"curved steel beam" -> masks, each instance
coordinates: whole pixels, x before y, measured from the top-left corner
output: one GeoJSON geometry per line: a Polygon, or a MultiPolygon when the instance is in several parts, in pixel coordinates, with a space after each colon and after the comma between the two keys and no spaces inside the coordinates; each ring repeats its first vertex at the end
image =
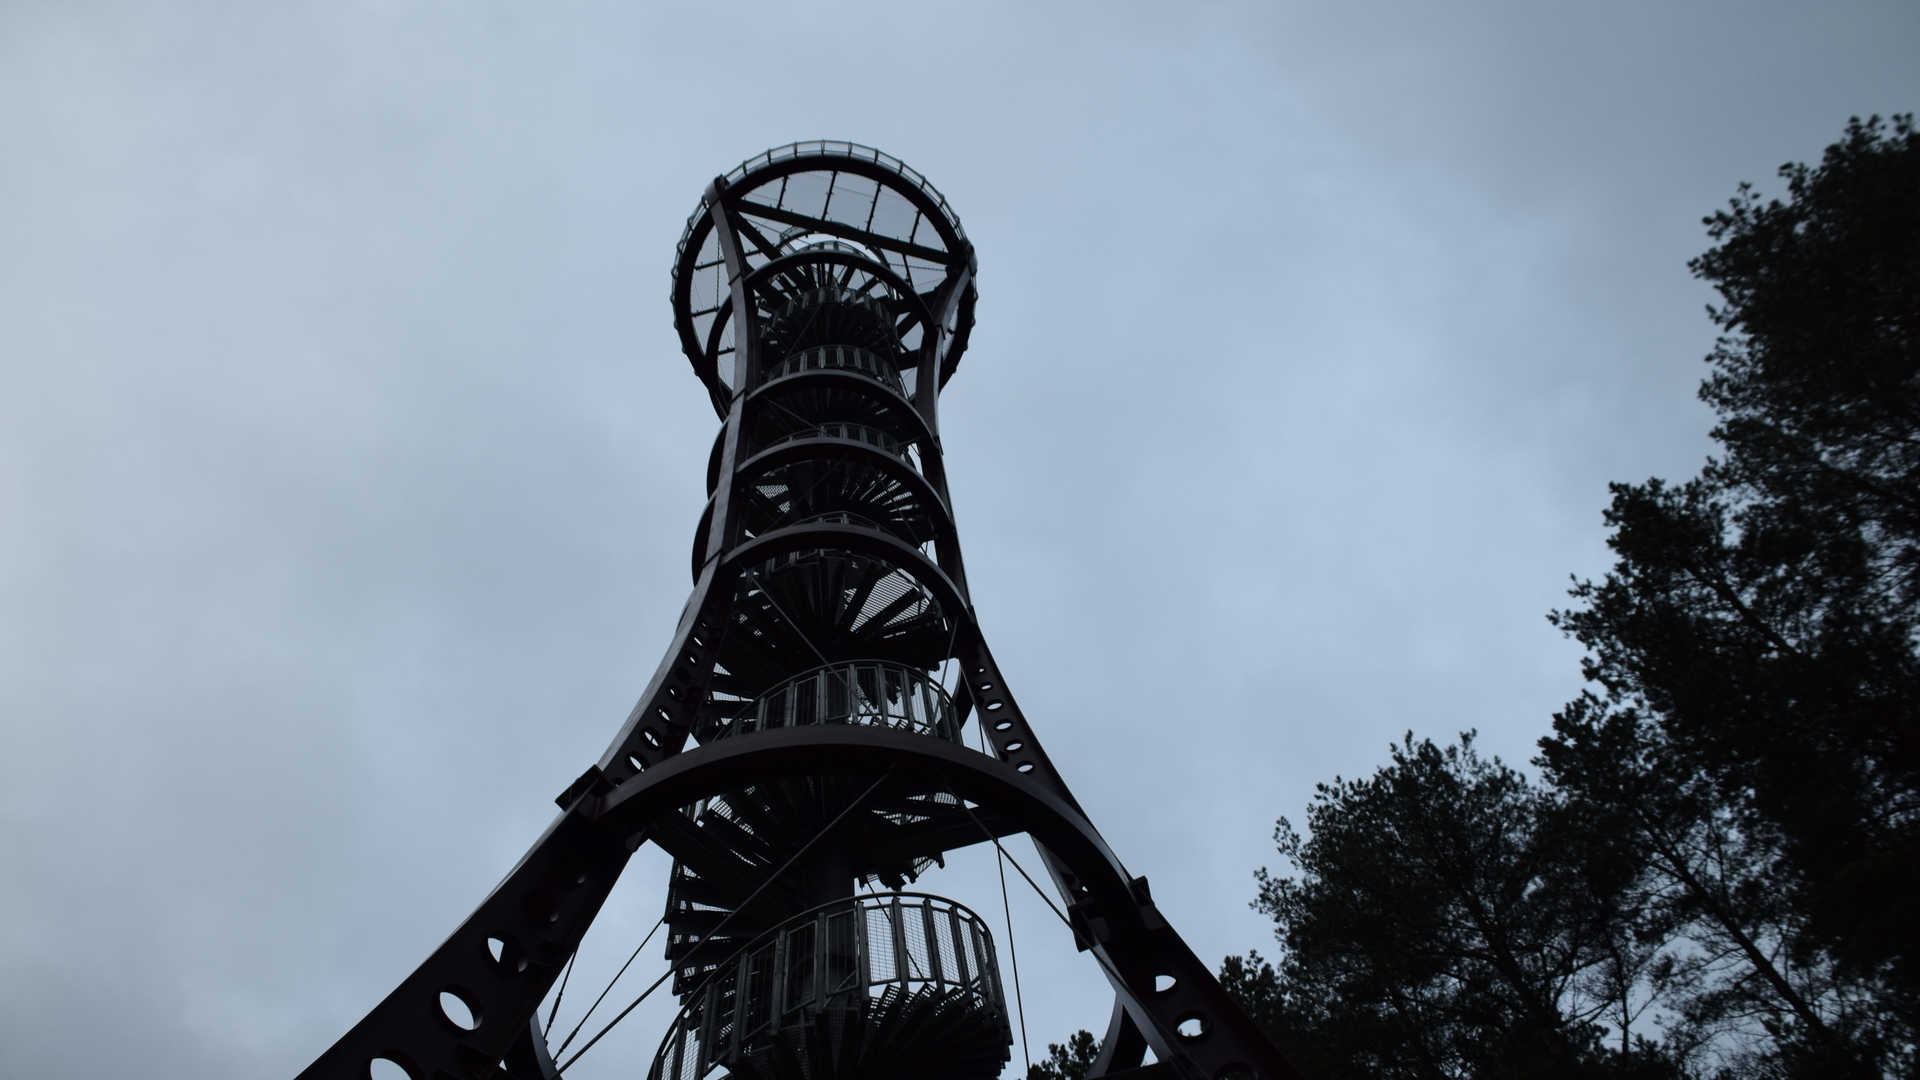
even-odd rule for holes
{"type": "Polygon", "coordinates": [[[1094,952],[1128,1011],[1144,1022],[1144,1032],[1161,1061],[1173,1061],[1184,1075],[1217,1080],[1241,1069],[1265,1080],[1301,1080],[1299,1073],[1280,1055],[1157,911],[1143,879],[1132,878],[1080,810],[1014,766],[938,739],[870,727],[818,726],[778,729],[718,741],[681,754],[605,795],[592,812],[605,826],[622,835],[639,831],[656,818],[713,793],[710,785],[721,779],[731,787],[809,776],[879,776],[893,769],[897,778],[935,784],[999,817],[1019,822],[1047,856],[1069,869],[1081,885],[1068,913],[1080,945],[1094,952]]]}
{"type": "Polygon", "coordinates": [[[1263,1080],[1298,1080],[1299,1075],[1270,1045],[1159,914],[1140,879],[1132,879],[1086,818],[1051,791],[1004,763],[931,737],[865,727],[818,726],[767,731],[723,740],[683,752],[616,787],[599,782],[583,790],[486,901],[396,990],[301,1074],[300,1080],[363,1080],[374,1057],[389,1057],[423,1077],[487,1078],[513,1045],[607,896],[633,848],[654,821],[704,797],[749,784],[813,776],[882,776],[892,769],[898,781],[953,794],[997,816],[1018,821],[1050,857],[1069,867],[1083,885],[1068,914],[1081,946],[1094,952],[1129,1012],[1146,1021],[1145,1034],[1160,1058],[1195,1080],[1216,1080],[1244,1068],[1263,1080]],[[442,991],[459,994],[479,1023],[464,1030],[439,1012],[442,991]],[[1174,980],[1165,990],[1155,989],[1161,977],[1174,980]]]}

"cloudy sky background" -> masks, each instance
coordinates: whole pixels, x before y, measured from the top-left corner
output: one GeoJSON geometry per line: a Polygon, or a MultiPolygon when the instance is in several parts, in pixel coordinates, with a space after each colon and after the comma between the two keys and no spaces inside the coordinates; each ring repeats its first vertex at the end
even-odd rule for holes
{"type": "MultiPolygon", "coordinates": [[[[599,753],[651,673],[688,591],[687,556],[715,420],[673,340],[666,294],[672,247],[706,180],[760,149],[802,138],[853,138],[903,157],[948,194],[981,253],[979,331],[942,408],[946,450],[977,609],[1014,690],[1099,827],[1204,958],[1271,944],[1248,904],[1276,815],[1301,816],[1315,782],[1370,772],[1404,730],[1443,739],[1476,727],[1486,748],[1519,762],[1579,683],[1577,650],[1543,621],[1573,575],[1603,572],[1605,482],[1690,474],[1707,450],[1708,413],[1691,397],[1714,333],[1684,261],[1705,247],[1699,217],[1836,138],[1848,116],[1920,106],[1920,7],[1889,3],[666,4],[423,0],[250,4],[4,0],[0,18],[0,1076],[291,1077],[407,973],[499,878],[552,814],[550,799],[599,753]]],[[[1033,1044],[1104,1023],[1111,996],[1017,880],[1012,917],[1033,1044]]],[[[643,850],[583,953],[581,983],[596,989],[659,914],[666,860],[643,850]]],[[[652,1001],[576,1069],[581,1080],[639,1074],[668,1016],[652,1001]]],[[[992,863],[971,852],[925,883],[1002,921],[992,863]]]]}

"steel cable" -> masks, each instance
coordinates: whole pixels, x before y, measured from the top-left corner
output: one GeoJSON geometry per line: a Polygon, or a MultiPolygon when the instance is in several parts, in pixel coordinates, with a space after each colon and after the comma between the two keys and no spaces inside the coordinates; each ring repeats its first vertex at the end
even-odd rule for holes
{"type": "MultiPolygon", "coordinates": [[[[893,776],[898,765],[891,767],[864,792],[844,809],[759,886],[738,906],[731,911],[677,964],[664,973],[564,1063],[557,1066],[554,1073],[558,1076],[578,1060],[680,968],[707,943],[711,941],[815,845],[893,776]]],[[[718,973],[717,969],[692,992],[697,993],[718,973]]]]}

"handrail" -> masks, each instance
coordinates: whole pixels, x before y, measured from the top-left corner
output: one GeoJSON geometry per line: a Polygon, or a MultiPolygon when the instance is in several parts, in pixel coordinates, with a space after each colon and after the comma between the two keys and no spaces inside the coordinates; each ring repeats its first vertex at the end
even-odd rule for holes
{"type": "Polygon", "coordinates": [[[911,460],[908,456],[908,445],[879,429],[865,424],[850,422],[827,422],[787,433],[769,442],[766,447],[770,447],[805,438],[827,437],[846,439],[871,445],[903,460],[911,460]]]}
{"type": "MultiPolygon", "coordinates": [[[[811,156],[841,157],[872,162],[895,174],[919,190],[937,206],[943,219],[962,243],[966,241],[965,231],[947,200],[925,176],[898,159],[874,148],[849,142],[817,140],[796,143],[766,151],[742,162],[724,177],[725,187],[735,187],[752,171],[798,157],[811,156]]],[[[676,247],[678,265],[700,221],[708,215],[708,207],[703,204],[690,218],[676,247]]]]}
{"type": "Polygon", "coordinates": [[[764,693],[711,738],[726,738],[774,728],[832,724],[881,727],[935,736],[964,746],[951,699],[940,685],[919,669],[885,661],[862,660],[829,664],[802,673],[764,693]]]}
{"type": "Polygon", "coordinates": [[[821,523],[851,525],[884,531],[884,527],[877,522],[864,516],[847,511],[836,510],[814,514],[795,521],[780,523],[784,527],[796,527],[802,525],[821,523]]]}
{"type": "Polygon", "coordinates": [[[962,239],[965,233],[946,199],[923,175],[897,158],[871,147],[846,141],[815,140],[799,142],[766,151],[743,162],[725,176],[729,186],[736,184],[752,170],[796,157],[813,155],[838,156],[874,162],[905,179],[927,195],[940,209],[947,222],[962,239]]]}
{"type": "Polygon", "coordinates": [[[957,902],[928,894],[896,892],[837,900],[797,914],[752,941],[718,966],[688,997],[656,1054],[647,1080],[701,1080],[716,1066],[731,1066],[781,1030],[810,1022],[818,1012],[835,1006],[861,1010],[896,987],[899,994],[927,992],[959,996],[998,1028],[1010,1044],[1011,1034],[991,931],[983,919],[957,902]]]}
{"type": "Polygon", "coordinates": [[[857,372],[875,379],[905,398],[906,392],[901,377],[893,365],[871,351],[854,346],[836,345],[824,345],[805,349],[788,357],[767,373],[764,381],[769,382],[782,377],[810,370],[840,370],[857,372]]]}

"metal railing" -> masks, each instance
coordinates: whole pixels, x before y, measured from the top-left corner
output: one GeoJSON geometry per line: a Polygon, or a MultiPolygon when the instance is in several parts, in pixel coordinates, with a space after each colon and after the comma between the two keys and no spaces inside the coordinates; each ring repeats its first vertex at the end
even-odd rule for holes
{"type": "Polygon", "coordinates": [[[847,511],[828,511],[807,516],[791,522],[782,522],[780,527],[796,527],[802,525],[822,523],[829,524],[855,525],[878,531],[888,531],[873,519],[847,511]]]}
{"type": "Polygon", "coordinates": [[[743,162],[725,176],[729,185],[737,184],[749,171],[791,158],[810,155],[828,155],[872,161],[900,176],[926,194],[939,208],[943,217],[959,236],[964,238],[965,233],[946,199],[923,175],[897,158],[871,147],[844,141],[817,140],[798,142],[766,151],[743,162]]]}
{"type": "Polygon", "coordinates": [[[801,439],[827,437],[846,439],[873,446],[910,463],[909,445],[879,429],[865,424],[845,422],[829,422],[790,432],[767,443],[769,447],[801,439]]]}
{"type": "Polygon", "coordinates": [[[852,661],[827,665],[802,673],[761,695],[711,738],[724,738],[763,730],[824,724],[841,724],[882,727],[934,736],[961,744],[962,740],[953,705],[946,691],[924,671],[885,661],[852,661]]]}
{"type": "Polygon", "coordinates": [[[1012,1042],[992,935],[982,918],[951,900],[924,894],[892,893],[854,898],[800,914],[741,949],[689,995],[656,1054],[647,1080],[703,1080],[716,1067],[732,1067],[784,1029],[810,1023],[821,1010],[834,1007],[862,1010],[891,990],[896,996],[929,993],[957,999],[1012,1042]]]}
{"type": "MultiPolygon", "coordinates": [[[[743,162],[726,175],[727,186],[736,186],[750,171],[796,157],[818,155],[836,156],[873,162],[892,172],[925,194],[938,208],[941,217],[963,242],[966,234],[947,200],[923,175],[892,156],[873,148],[848,142],[828,141],[811,141],[792,144],[767,151],[743,162]]],[[[708,208],[703,204],[690,218],[676,249],[677,256],[683,256],[690,239],[701,220],[707,216],[708,208]]]]}
{"type": "Polygon", "coordinates": [[[876,354],[858,347],[838,345],[827,345],[807,349],[788,357],[766,375],[766,381],[809,370],[841,370],[858,372],[873,378],[903,396],[906,392],[901,378],[893,365],[876,354]]]}

